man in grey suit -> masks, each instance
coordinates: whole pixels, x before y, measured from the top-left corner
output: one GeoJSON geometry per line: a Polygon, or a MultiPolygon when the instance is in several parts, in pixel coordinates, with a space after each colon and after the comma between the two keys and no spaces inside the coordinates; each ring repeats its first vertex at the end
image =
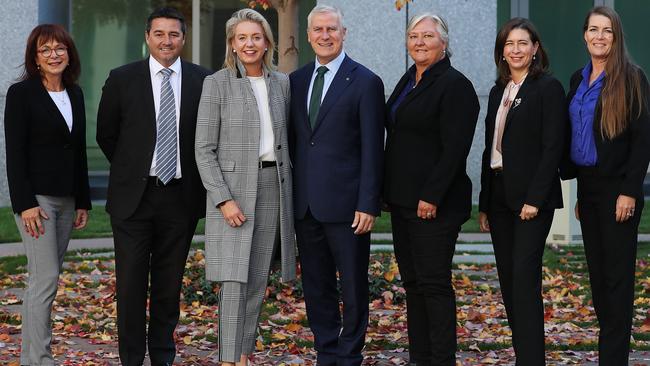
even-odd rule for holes
{"type": "Polygon", "coordinates": [[[106,210],[110,214],[115,244],[116,280],[119,351],[122,364],[127,366],[142,365],[147,347],[152,365],[171,365],[175,357],[174,330],[179,318],[179,300],[183,273],[190,244],[197,222],[205,213],[205,196],[194,158],[194,141],[197,113],[203,79],[210,71],[179,59],[184,44],[186,27],[183,16],[172,7],[155,10],[148,18],[145,37],[151,57],[112,70],[104,86],[97,119],[97,142],[111,164],[106,210]],[[146,308],[148,291],[150,298],[148,333],[146,322],[146,308]]]}

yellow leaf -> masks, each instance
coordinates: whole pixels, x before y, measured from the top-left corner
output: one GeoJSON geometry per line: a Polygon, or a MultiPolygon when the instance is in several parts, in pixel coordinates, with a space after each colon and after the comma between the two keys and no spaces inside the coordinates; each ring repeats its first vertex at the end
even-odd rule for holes
{"type": "Polygon", "coordinates": [[[395,273],[391,271],[389,271],[384,273],[384,277],[388,282],[392,282],[395,276],[395,273]]]}
{"type": "Polygon", "coordinates": [[[285,329],[291,332],[296,332],[303,328],[302,327],[300,324],[292,323],[285,325],[285,329]]]}
{"type": "Polygon", "coordinates": [[[272,335],[272,339],[277,340],[283,340],[287,339],[287,336],[281,333],[273,333],[272,335]]]}

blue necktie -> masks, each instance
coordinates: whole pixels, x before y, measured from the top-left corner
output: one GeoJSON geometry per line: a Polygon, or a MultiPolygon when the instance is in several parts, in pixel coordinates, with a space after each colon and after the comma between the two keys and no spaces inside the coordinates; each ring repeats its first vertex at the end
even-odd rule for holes
{"type": "Polygon", "coordinates": [[[171,69],[165,68],[160,71],[163,77],[161,85],[161,90],[160,105],[157,123],[156,152],[156,174],[159,180],[164,184],[166,184],[173,179],[176,173],[177,153],[177,139],[176,112],[174,95],[170,81],[170,77],[173,71],[171,69]]]}

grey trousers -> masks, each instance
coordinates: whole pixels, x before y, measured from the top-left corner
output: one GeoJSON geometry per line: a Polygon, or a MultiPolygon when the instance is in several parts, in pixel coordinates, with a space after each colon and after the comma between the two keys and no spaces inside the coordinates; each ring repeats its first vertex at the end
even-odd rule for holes
{"type": "Polygon", "coordinates": [[[250,355],[254,350],[258,321],[267,285],[270,267],[279,232],[279,190],[277,170],[273,166],[259,170],[257,196],[247,283],[232,282],[228,281],[221,284],[219,307],[219,360],[225,362],[238,362],[242,354],[250,355]]]}
{"type": "Polygon", "coordinates": [[[15,220],[25,247],[27,259],[28,280],[23,299],[22,316],[22,341],[20,361],[21,365],[37,366],[42,365],[55,365],[50,346],[52,334],[51,325],[51,309],[57,290],[59,276],[75,218],[75,202],[73,197],[60,197],[36,195],[37,202],[50,218],[42,221],[45,233],[37,239],[26,233],[20,215],[15,214],[15,220]]]}

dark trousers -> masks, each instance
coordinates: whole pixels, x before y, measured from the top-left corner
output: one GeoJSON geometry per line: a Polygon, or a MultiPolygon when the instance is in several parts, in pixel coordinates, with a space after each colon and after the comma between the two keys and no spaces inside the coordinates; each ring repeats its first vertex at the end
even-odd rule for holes
{"type": "Polygon", "coordinates": [[[124,366],[143,365],[147,343],[151,365],[171,365],[175,357],[175,344],[173,338],[173,333],[179,318],[179,299],[184,268],[197,220],[188,216],[182,198],[180,185],[158,187],[153,184],[149,184],[135,213],[127,219],[111,218],[115,247],[118,337],[120,359],[124,366]],[[146,322],[147,296],[149,292],[149,327],[147,333],[146,322]]]}
{"type": "Polygon", "coordinates": [[[451,281],[451,267],[457,238],[462,224],[467,218],[465,214],[447,215],[438,215],[436,219],[426,220],[418,218],[416,208],[406,208],[392,205],[391,210],[391,218],[395,253],[407,297],[407,319],[410,361],[422,365],[456,365],[455,354],[457,345],[456,336],[456,313],[455,294],[451,281]]]}
{"type": "Polygon", "coordinates": [[[520,211],[513,211],[506,205],[505,192],[502,176],[498,173],[492,175],[488,219],[497,265],[498,274],[503,301],[506,309],[509,325],[512,331],[512,341],[516,357],[516,365],[527,366],[545,365],[544,318],[544,310],[542,296],[542,262],[545,242],[553,220],[554,210],[540,210],[535,218],[525,221],[519,217],[520,211]]]}
{"type": "Polygon", "coordinates": [[[635,274],[638,228],[644,203],[643,199],[637,198],[634,216],[622,223],[615,222],[615,208],[621,181],[620,178],[607,178],[598,176],[594,169],[581,168],[578,178],[578,199],[580,222],[588,267],[593,301],[600,327],[599,340],[599,365],[628,365],[631,330],[632,326],[635,274]]]}
{"type": "Polygon", "coordinates": [[[368,277],[370,234],[355,235],[350,223],[325,223],[317,221],[308,210],[303,220],[297,220],[295,225],[299,250],[303,287],[309,324],[314,335],[314,346],[318,353],[317,360],[319,366],[360,366],[363,358],[361,352],[364,345],[369,312],[368,277]],[[343,304],[343,315],[339,309],[339,293],[337,289],[337,270],[339,275],[343,304]]]}

